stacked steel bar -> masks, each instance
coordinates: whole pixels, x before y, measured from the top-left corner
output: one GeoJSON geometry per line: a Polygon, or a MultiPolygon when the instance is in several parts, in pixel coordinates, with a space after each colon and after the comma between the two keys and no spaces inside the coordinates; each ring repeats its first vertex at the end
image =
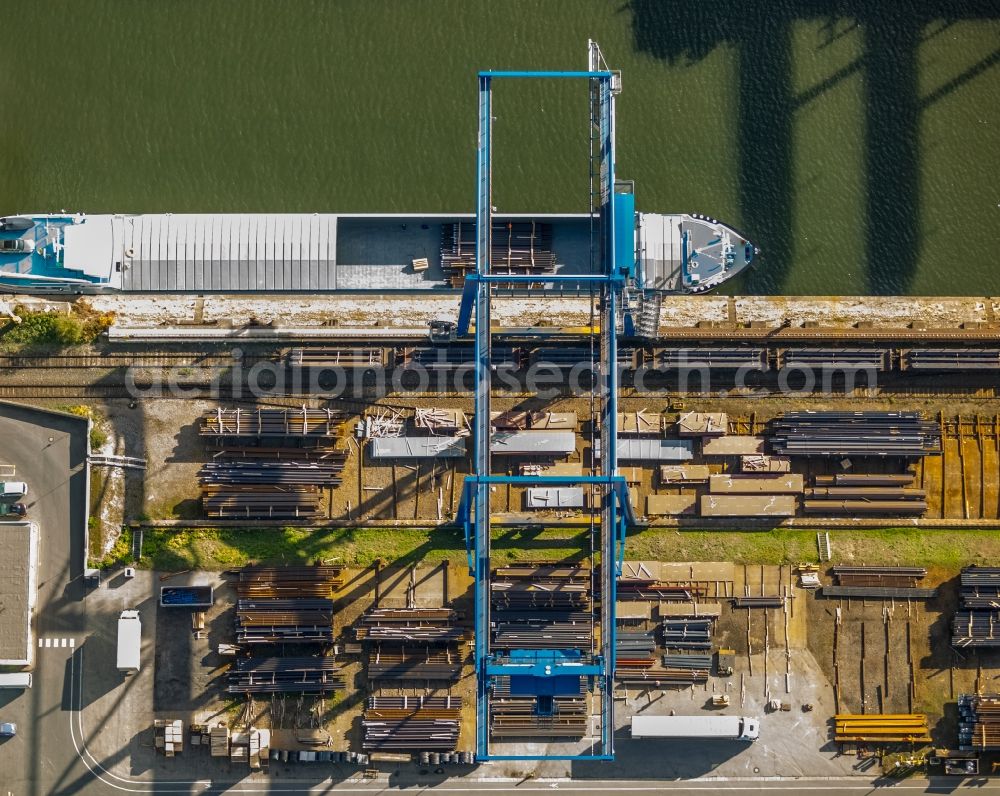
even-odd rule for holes
{"type": "Polygon", "coordinates": [[[453,625],[457,615],[453,610],[446,608],[373,608],[361,617],[355,630],[357,639],[389,643],[394,642],[401,643],[415,641],[431,644],[457,642],[466,635],[462,629],[453,625]]]}
{"type": "Polygon", "coordinates": [[[734,369],[767,370],[766,349],[757,347],[731,347],[706,345],[692,348],[666,348],[659,351],[658,358],[660,367],[682,369],[706,367],[712,369],[734,369]]]}
{"type": "Polygon", "coordinates": [[[223,519],[314,519],[320,516],[321,491],[315,486],[273,485],[243,484],[233,485],[204,484],[202,488],[202,504],[207,517],[223,519]]]}
{"type": "Polygon", "coordinates": [[[372,680],[426,680],[455,681],[460,679],[464,656],[458,649],[451,647],[436,647],[393,644],[384,648],[378,644],[368,656],[368,677],[372,680]]]}
{"type": "Polygon", "coordinates": [[[887,349],[877,348],[839,348],[835,347],[809,348],[796,348],[782,349],[780,357],[781,366],[785,368],[803,368],[823,367],[833,369],[870,369],[881,371],[886,369],[887,349]]]}
{"type": "Polygon", "coordinates": [[[711,638],[713,626],[713,619],[705,617],[698,617],[676,618],[672,617],[662,620],[662,632],[665,646],[669,649],[711,649],[712,643],[711,638]]]}
{"type": "Polygon", "coordinates": [[[910,588],[915,587],[927,574],[927,569],[922,567],[862,566],[836,565],[831,569],[840,586],[861,587],[879,587],[910,588]]]}
{"type": "Polygon", "coordinates": [[[1000,568],[970,566],[962,570],[960,578],[960,596],[961,608],[955,613],[952,623],[952,645],[956,647],[1000,647],[1000,604],[994,600],[994,596],[1000,593],[1000,568]]]}
{"type": "Polygon", "coordinates": [[[1000,694],[990,694],[976,695],[963,694],[958,697],[959,726],[958,735],[959,749],[966,751],[1000,751],[1000,694]]]}
{"type": "Polygon", "coordinates": [[[615,678],[621,681],[637,673],[641,676],[646,671],[655,666],[656,661],[654,653],[656,644],[653,634],[648,632],[631,632],[619,630],[616,636],[616,663],[615,678]]]}
{"type": "Polygon", "coordinates": [[[239,598],[301,597],[329,598],[333,592],[344,584],[344,568],[340,566],[298,566],[276,567],[249,565],[235,571],[237,581],[236,588],[239,598]]]}
{"type": "Polygon", "coordinates": [[[689,601],[693,598],[692,587],[687,585],[670,584],[653,579],[644,579],[631,578],[627,579],[619,579],[617,587],[617,600],[622,601],[689,601]]]}
{"type": "Polygon", "coordinates": [[[227,692],[232,693],[299,693],[322,694],[345,689],[345,680],[332,657],[267,658],[253,657],[235,661],[227,676],[227,692]]]}
{"type": "Polygon", "coordinates": [[[857,474],[852,476],[839,475],[814,477],[816,486],[805,490],[803,506],[804,513],[829,515],[844,514],[888,514],[918,516],[927,511],[926,490],[908,487],[913,479],[912,475],[857,474]]]}
{"type": "Polygon", "coordinates": [[[204,511],[207,517],[225,519],[315,519],[321,515],[322,489],[339,486],[348,453],[335,448],[336,436],[346,416],[344,412],[321,409],[225,409],[221,408],[203,414],[199,433],[220,450],[216,460],[203,465],[199,473],[204,511]]]}
{"type": "Polygon", "coordinates": [[[940,430],[937,423],[923,419],[919,412],[864,412],[796,411],[785,413],[772,421],[771,444],[775,453],[783,455],[814,456],[885,456],[918,457],[941,452],[940,430]]]}
{"type": "Polygon", "coordinates": [[[840,598],[885,599],[932,599],[937,596],[937,589],[931,588],[901,587],[840,586],[823,586],[822,591],[823,597],[840,598]]]}
{"type": "Polygon", "coordinates": [[[493,646],[503,649],[590,649],[593,636],[593,618],[589,610],[591,603],[591,572],[590,568],[573,565],[526,565],[514,564],[494,569],[491,587],[493,646]]]}
{"type": "Polygon", "coordinates": [[[970,609],[983,608],[1000,609],[1000,568],[980,567],[968,567],[962,571],[960,578],[960,596],[963,606],[970,609]]]}
{"type": "MultiPolygon", "coordinates": [[[[494,273],[507,274],[550,274],[555,272],[556,260],[552,247],[552,225],[533,221],[515,222],[493,222],[491,233],[490,268],[494,273]]],[[[452,287],[461,287],[468,272],[475,269],[475,225],[470,222],[456,222],[442,227],[441,260],[444,271],[452,287]]]]}
{"type": "Polygon", "coordinates": [[[580,696],[561,696],[552,698],[552,712],[548,715],[538,715],[535,697],[511,697],[509,677],[497,678],[490,704],[491,736],[509,738],[555,738],[559,737],[580,738],[587,733],[587,704],[584,695],[586,688],[584,681],[580,682],[580,696]]]}
{"type": "Polygon", "coordinates": [[[327,644],[333,643],[333,601],[329,599],[301,598],[279,599],[241,599],[237,601],[236,622],[236,640],[238,644],[312,643],[327,644]]]}
{"type": "Polygon", "coordinates": [[[340,475],[346,461],[346,451],[341,451],[336,458],[330,458],[323,462],[279,461],[217,461],[204,464],[199,471],[199,480],[202,485],[314,485],[324,487],[335,487],[341,483],[340,475]]]}
{"type": "Polygon", "coordinates": [[[895,743],[927,742],[931,740],[929,733],[926,716],[922,714],[839,714],[834,716],[835,730],[835,741],[842,742],[895,743]]]}
{"type": "Polygon", "coordinates": [[[339,427],[347,417],[345,412],[326,409],[312,409],[304,407],[281,409],[226,409],[220,408],[206,412],[201,418],[200,435],[216,437],[318,437],[332,438],[338,435],[339,427]]]}
{"type": "Polygon", "coordinates": [[[365,751],[406,751],[453,750],[458,742],[462,703],[461,697],[438,697],[374,696],[369,699],[362,723],[363,737],[363,747],[365,751]]]}

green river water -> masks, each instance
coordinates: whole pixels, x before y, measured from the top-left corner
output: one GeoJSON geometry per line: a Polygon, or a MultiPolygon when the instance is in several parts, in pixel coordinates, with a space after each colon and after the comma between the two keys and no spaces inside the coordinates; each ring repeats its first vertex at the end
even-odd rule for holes
{"type": "MultiPolygon", "coordinates": [[[[337,2],[234,0],[0,0],[5,36],[0,52],[0,213],[39,211],[234,211],[471,212],[475,197],[476,71],[486,68],[583,69],[588,37],[599,40],[611,66],[622,70],[624,89],[618,104],[618,175],[636,180],[637,205],[645,211],[698,211],[731,221],[764,250],[757,267],[734,292],[809,294],[1000,294],[1000,2],[924,0],[773,0],[471,2],[467,0],[344,0],[337,2]]],[[[495,202],[501,211],[582,211],[587,205],[587,92],[583,82],[518,82],[495,89],[495,202]]]]}

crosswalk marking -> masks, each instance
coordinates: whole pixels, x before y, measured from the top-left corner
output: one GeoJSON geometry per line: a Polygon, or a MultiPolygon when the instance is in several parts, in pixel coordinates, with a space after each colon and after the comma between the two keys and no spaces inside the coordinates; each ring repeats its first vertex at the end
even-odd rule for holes
{"type": "Polygon", "coordinates": [[[39,648],[75,648],[75,638],[69,637],[57,638],[47,637],[45,638],[39,637],[38,642],[39,648]]]}

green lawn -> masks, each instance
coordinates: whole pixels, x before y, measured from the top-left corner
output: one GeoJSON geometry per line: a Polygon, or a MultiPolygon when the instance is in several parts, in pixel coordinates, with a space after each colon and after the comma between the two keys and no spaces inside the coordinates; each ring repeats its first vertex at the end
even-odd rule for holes
{"type": "MultiPolygon", "coordinates": [[[[366,567],[379,557],[391,563],[461,561],[465,559],[464,541],[459,531],[435,528],[235,529],[182,529],[145,528],[141,565],[161,570],[201,569],[216,570],[238,567],[250,562],[288,563],[326,561],[366,567]]],[[[656,528],[629,535],[626,558],[671,561],[731,561],[760,564],[794,563],[817,560],[815,531],[780,530],[770,531],[699,531],[656,528]]],[[[1000,561],[1000,531],[943,531],[902,528],[895,529],[830,532],[835,560],[865,563],[910,564],[954,570],[966,564],[1000,561]]],[[[494,560],[498,563],[514,560],[573,560],[586,556],[587,534],[566,530],[503,529],[494,532],[494,560]]],[[[127,557],[131,548],[130,536],[115,547],[127,557]]]]}

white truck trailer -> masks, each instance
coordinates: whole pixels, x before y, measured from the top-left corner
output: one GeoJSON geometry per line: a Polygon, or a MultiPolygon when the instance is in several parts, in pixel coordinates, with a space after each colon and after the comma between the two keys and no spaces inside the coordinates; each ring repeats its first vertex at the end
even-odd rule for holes
{"type": "Polygon", "coordinates": [[[635,739],[708,739],[754,741],[759,737],[759,720],[755,718],[721,715],[708,715],[704,716],[631,716],[631,736],[635,739]]]}
{"type": "Polygon", "coordinates": [[[141,624],[139,612],[135,610],[126,610],[121,613],[118,622],[117,667],[120,672],[129,675],[139,672],[140,667],[141,631],[141,624]]]}

